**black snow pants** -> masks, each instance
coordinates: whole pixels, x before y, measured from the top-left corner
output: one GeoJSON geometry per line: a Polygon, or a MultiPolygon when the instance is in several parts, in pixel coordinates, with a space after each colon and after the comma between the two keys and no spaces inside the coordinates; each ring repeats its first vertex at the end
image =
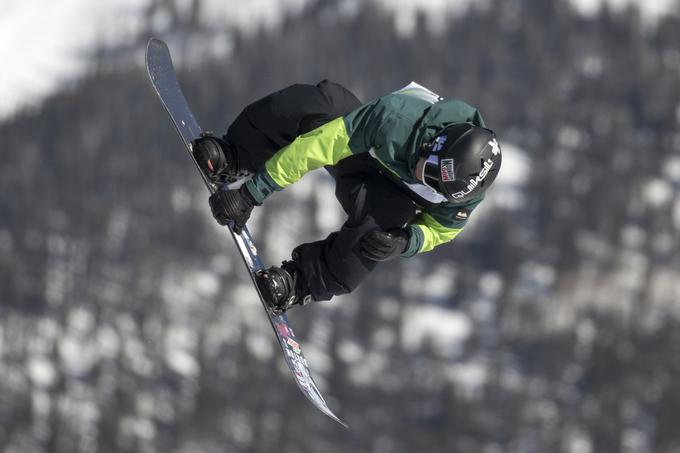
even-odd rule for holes
{"type": "MultiPolygon", "coordinates": [[[[336,181],[335,195],[349,217],[340,230],[332,233],[324,240],[299,245],[292,253],[293,260],[297,263],[315,300],[330,300],[332,296],[352,292],[374,269],[377,263],[362,256],[359,250],[359,243],[362,236],[371,231],[399,228],[411,222],[416,215],[416,207],[413,201],[393,183],[381,174],[378,165],[369,154],[361,154],[345,158],[336,165],[325,168],[336,181]]],[[[315,85],[294,85],[263,98],[246,107],[230,126],[224,139],[237,149],[240,169],[257,170],[281,148],[293,141],[296,137],[347,113],[360,106],[359,100],[350,92],[340,85],[327,81],[315,85]]]]}
{"type": "Polygon", "coordinates": [[[367,233],[377,230],[387,230],[404,227],[414,219],[417,213],[415,204],[408,195],[387,178],[381,174],[374,159],[369,154],[365,153],[343,159],[335,166],[326,168],[336,181],[335,195],[348,216],[340,231],[331,233],[326,239],[298,246],[293,252],[293,258],[300,266],[306,278],[312,295],[315,300],[330,300],[332,296],[350,293],[368,276],[378,263],[363,256],[360,252],[360,240],[367,233]]]}

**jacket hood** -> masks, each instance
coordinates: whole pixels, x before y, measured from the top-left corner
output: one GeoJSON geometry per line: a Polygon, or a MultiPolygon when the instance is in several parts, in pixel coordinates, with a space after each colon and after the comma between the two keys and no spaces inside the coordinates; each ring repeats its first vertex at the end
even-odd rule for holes
{"type": "Polygon", "coordinates": [[[440,101],[432,105],[425,110],[421,118],[417,123],[407,145],[412,151],[409,165],[411,172],[415,172],[415,166],[419,158],[422,145],[431,141],[445,128],[453,123],[469,122],[477,126],[485,127],[484,122],[478,110],[462,101],[454,99],[440,101]]]}

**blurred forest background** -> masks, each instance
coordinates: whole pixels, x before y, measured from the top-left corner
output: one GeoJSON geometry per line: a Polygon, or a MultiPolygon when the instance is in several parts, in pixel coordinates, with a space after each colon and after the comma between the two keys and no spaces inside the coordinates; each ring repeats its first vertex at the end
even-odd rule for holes
{"type": "MultiPolygon", "coordinates": [[[[584,17],[560,0],[496,0],[444,20],[443,27],[431,28],[422,15],[411,34],[398,33],[390,13],[371,2],[313,1],[272,28],[213,30],[199,20],[200,0],[180,11],[172,2],[151,2],[147,30],[126,46],[98,49],[90,72],[41,104],[0,122],[0,451],[16,453],[49,452],[465,452],[668,453],[680,451],[680,256],[678,245],[680,222],[680,17],[666,15],[653,27],[645,27],[636,8],[584,17]],[[291,312],[290,318],[329,404],[351,427],[346,431],[316,411],[296,389],[231,239],[211,219],[204,188],[146,78],[142,50],[151,34],[167,40],[179,63],[185,93],[202,127],[222,132],[245,104],[294,82],[316,83],[325,77],[344,84],[366,102],[415,80],[446,97],[457,97],[477,106],[527,174],[498,186],[454,244],[415,258],[386,263],[354,294],[291,312]],[[216,57],[200,50],[218,37],[228,43],[228,52],[216,57]],[[164,29],[154,25],[153,16],[162,13],[172,18],[164,29]]],[[[286,258],[295,244],[323,237],[343,222],[327,176],[318,171],[258,208],[250,226],[269,264],[286,258]]],[[[510,163],[503,171],[521,171],[510,163]]]]}

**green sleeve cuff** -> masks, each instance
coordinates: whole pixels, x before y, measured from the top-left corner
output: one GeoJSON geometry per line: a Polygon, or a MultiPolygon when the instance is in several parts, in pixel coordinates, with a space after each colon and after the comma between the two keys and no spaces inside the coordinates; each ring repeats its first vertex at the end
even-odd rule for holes
{"type": "Polygon", "coordinates": [[[421,248],[424,241],[424,236],[421,230],[417,226],[411,225],[408,227],[409,235],[409,239],[406,250],[400,255],[403,257],[409,257],[413,256],[419,252],[421,248]]]}
{"type": "Polygon", "coordinates": [[[261,169],[249,180],[245,184],[246,188],[258,205],[262,203],[266,198],[274,192],[282,190],[282,189],[269,175],[265,169],[261,169]]]}

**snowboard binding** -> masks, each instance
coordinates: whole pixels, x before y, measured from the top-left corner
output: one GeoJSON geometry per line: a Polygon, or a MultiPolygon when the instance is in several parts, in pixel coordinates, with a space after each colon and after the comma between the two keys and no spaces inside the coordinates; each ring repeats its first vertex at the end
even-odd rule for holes
{"type": "Polygon", "coordinates": [[[284,313],[294,305],[305,305],[312,301],[311,295],[304,281],[304,279],[297,265],[294,261],[284,261],[280,267],[273,266],[268,269],[257,272],[256,277],[257,284],[269,307],[275,315],[279,315],[284,313]]]}
{"type": "Polygon", "coordinates": [[[193,156],[201,170],[210,182],[218,187],[224,184],[231,184],[248,176],[249,172],[239,170],[237,151],[226,141],[215,136],[210,132],[202,132],[200,137],[192,142],[192,152],[193,156]]]}

